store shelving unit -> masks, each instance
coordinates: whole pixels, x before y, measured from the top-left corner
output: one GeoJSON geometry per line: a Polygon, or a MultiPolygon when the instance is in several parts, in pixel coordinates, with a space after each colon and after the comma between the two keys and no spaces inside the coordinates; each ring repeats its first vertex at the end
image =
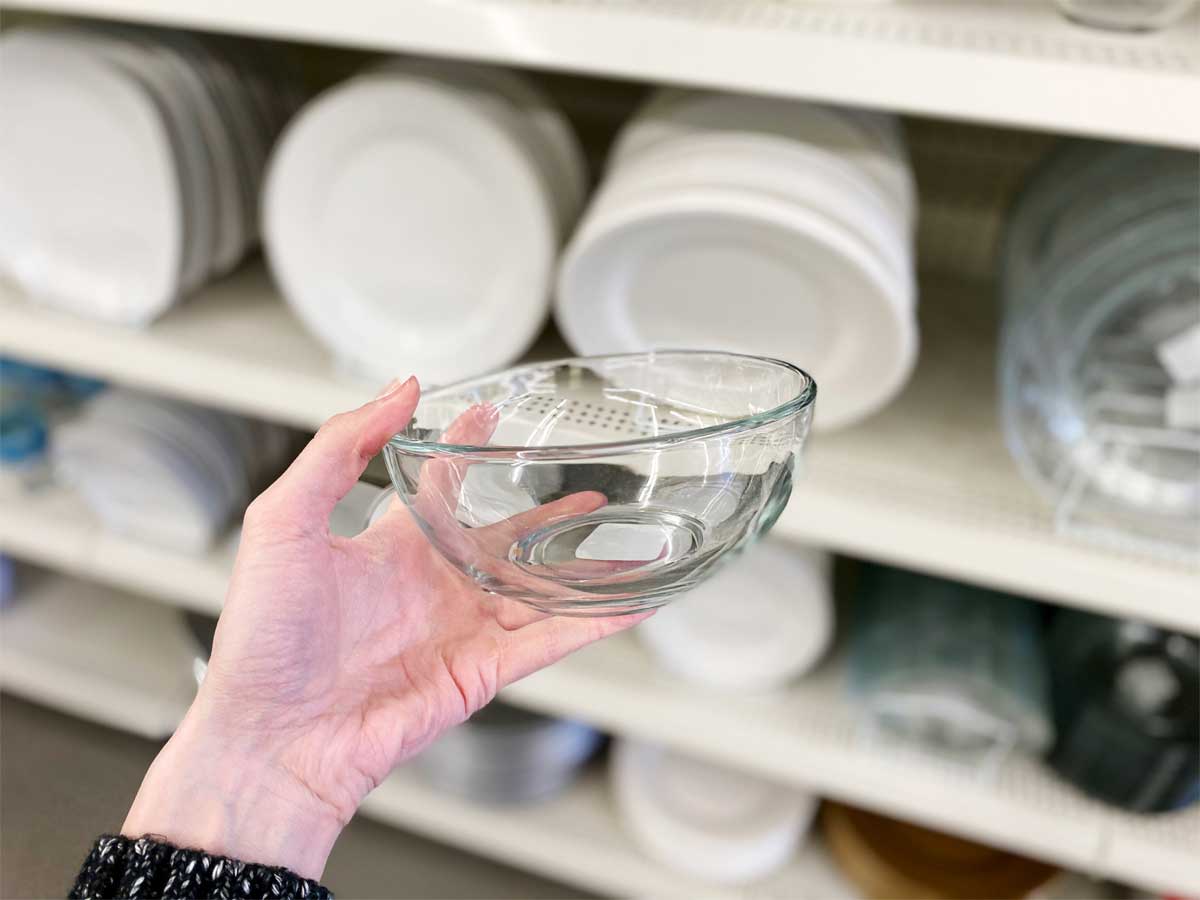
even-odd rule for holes
{"type": "MultiPolygon", "coordinates": [[[[1193,148],[1200,145],[1200,13],[1166,32],[1125,36],[1071,25],[1045,0],[908,0],[894,3],[715,0],[349,0],[339,5],[260,0],[17,0],[4,6],[358,48],[479,59],[532,68],[791,96],[969,122],[1193,148]]],[[[1019,475],[1003,445],[995,415],[993,306],[985,283],[929,276],[921,281],[921,364],[909,387],[887,409],[856,428],[816,437],[777,535],[864,557],[1200,634],[1200,567],[1060,535],[1051,512],[1019,475]]],[[[657,670],[633,636],[605,641],[508,689],[505,699],[532,709],[584,719],[613,732],[648,739],[855,804],[1156,891],[1200,895],[1200,809],[1153,817],[1124,814],[1079,796],[1031,758],[1017,757],[985,775],[911,749],[870,742],[857,727],[836,660],[785,692],[761,696],[725,696],[685,684],[657,670]]],[[[193,694],[192,645],[176,609],[219,612],[237,543],[234,532],[204,557],[186,557],[105,532],[69,491],[53,489],[0,502],[0,551],[67,574],[32,576],[13,607],[0,612],[0,687],[81,716],[156,738],[171,732],[193,694]]],[[[370,398],[377,387],[347,374],[290,314],[261,263],[251,263],[142,331],[110,327],[49,312],[0,284],[0,353],[308,429],[370,398]]],[[[553,802],[519,811],[482,808],[432,791],[401,771],[369,798],[364,814],[599,892],[641,896],[850,896],[816,844],[773,880],[741,893],[690,883],[644,858],[619,829],[601,774],[593,773],[553,802]]],[[[990,268],[990,246],[975,230],[965,240],[976,276],[990,268]]],[[[928,233],[954,240],[963,210],[951,203],[928,233]]],[[[563,345],[551,331],[531,358],[559,356],[563,345]]]]}
{"type": "MultiPolygon", "coordinates": [[[[1139,618],[1200,634],[1200,567],[1137,555],[1056,534],[1051,510],[1022,479],[1004,447],[996,420],[994,390],[994,326],[989,299],[977,283],[930,277],[923,285],[922,326],[924,349],[917,374],[903,394],[883,412],[856,428],[815,437],[791,503],[776,528],[778,534],[840,551],[1115,615],[1139,618]]],[[[206,290],[146,330],[120,329],[66,316],[29,304],[10,290],[0,289],[0,352],[302,427],[314,428],[334,413],[373,397],[375,386],[347,378],[290,313],[259,264],[255,264],[206,290]]],[[[35,557],[39,551],[75,559],[70,547],[57,547],[52,532],[22,526],[15,508],[0,514],[2,545],[35,557]]],[[[530,358],[553,356],[561,345],[551,333],[538,344],[530,358]]],[[[107,554],[94,554],[95,566],[107,565],[107,554]]]]}
{"type": "Polygon", "coordinates": [[[5,499],[0,506],[0,552],[51,569],[139,594],[173,606],[219,615],[238,542],[238,533],[229,534],[206,556],[197,557],[168,551],[105,531],[81,500],[72,492],[56,487],[38,493],[5,499]]]}
{"type": "Polygon", "coordinates": [[[857,896],[831,863],[817,840],[804,848],[787,867],[766,880],[743,888],[727,888],[696,881],[668,870],[644,856],[623,831],[612,806],[605,775],[599,771],[588,772],[569,790],[547,802],[527,807],[481,807],[430,788],[401,769],[369,797],[361,812],[372,818],[520,866],[552,878],[603,893],[625,897],[733,898],[782,897],[797,900],[838,900],[857,896]]]}
{"type": "Polygon", "coordinates": [[[690,753],[873,810],[1093,874],[1152,889],[1193,894],[1200,890],[1200,877],[1193,860],[1200,843],[1200,808],[1152,818],[1116,811],[1077,793],[1036,760],[1018,754],[990,774],[921,751],[868,738],[857,724],[841,667],[836,659],[787,690],[765,696],[724,695],[695,687],[661,672],[631,635],[623,635],[582,651],[568,660],[509,687],[506,700],[549,714],[579,717],[607,729],[665,743],[690,753]]]}
{"type": "Polygon", "coordinates": [[[45,364],[292,425],[315,428],[329,416],[369,400],[379,386],[362,383],[343,373],[281,301],[262,265],[254,265],[208,287],[146,330],[116,327],[75,318],[28,303],[10,289],[0,286],[0,352],[45,364]]]}
{"type": "Polygon", "coordinates": [[[1128,36],[1089,29],[1066,22],[1048,0],[922,0],[900,3],[809,3],[781,0],[408,0],[401,9],[389,0],[354,0],[339,4],[305,4],[301,10],[288,0],[219,0],[21,0],[9,6],[373,49],[483,59],[514,65],[784,95],[972,121],[1186,146],[1200,145],[1200,67],[1190,20],[1165,33],[1128,36]]]}
{"type": "Polygon", "coordinates": [[[153,738],[164,738],[174,731],[195,694],[194,644],[180,616],[170,608],[90,583],[47,573],[24,572],[20,599],[0,614],[0,688],[83,718],[153,738]]]}
{"type": "MultiPolygon", "coordinates": [[[[177,613],[170,608],[67,577],[40,572],[24,587],[20,601],[0,615],[0,688],[93,721],[157,739],[171,734],[195,692],[193,665],[196,647],[177,613]]],[[[802,850],[788,866],[764,882],[742,889],[724,889],[684,878],[646,858],[622,830],[611,805],[604,773],[592,770],[566,792],[545,803],[520,808],[480,806],[431,789],[401,768],[367,799],[362,814],[590,890],[637,897],[735,898],[760,896],[820,900],[855,897],[816,842],[802,850]]]]}
{"type": "MultiPolygon", "coordinates": [[[[689,753],[861,806],[1092,873],[1163,891],[1200,893],[1200,876],[1192,862],[1200,843],[1200,809],[1155,818],[1122,813],[1082,797],[1034,760],[1019,755],[987,777],[917,750],[867,741],[857,726],[837,660],[783,692],[761,695],[725,695],[685,683],[660,671],[633,636],[623,635],[600,643],[506,689],[506,701],[549,714],[580,718],[611,732],[665,743],[689,753]]],[[[34,669],[37,683],[62,686],[34,697],[74,712],[80,702],[86,715],[103,717],[108,705],[93,666],[84,680],[70,664],[71,643],[58,655],[51,640],[54,629],[75,634],[68,594],[79,590],[77,581],[51,580],[72,590],[39,588],[32,599],[9,613],[38,617],[42,598],[52,599],[38,643],[25,655],[47,655],[34,669]],[[82,679],[91,686],[84,701],[75,700],[72,692],[82,679]],[[67,666],[62,679],[54,674],[59,665],[67,666]]],[[[466,828],[461,839],[470,849],[526,865],[522,842],[512,835],[487,837],[485,821],[469,816],[465,827],[453,817],[454,801],[445,799],[431,807],[389,813],[393,822],[449,840],[456,829],[466,828]]],[[[125,567],[89,568],[81,563],[73,571],[133,590],[146,590],[155,575],[180,561],[175,554],[142,548],[141,554],[114,552],[125,567]]],[[[204,602],[184,583],[206,566],[212,571],[202,581],[215,585],[228,570],[228,554],[222,547],[163,589],[162,599],[185,606],[219,607],[219,594],[204,602]]],[[[126,646],[132,636],[144,644],[144,631],[107,625],[95,653],[111,652],[118,665],[141,652],[126,646]]],[[[119,606],[117,593],[89,587],[82,595],[86,604],[99,595],[107,605],[93,615],[129,624],[133,615],[119,606]]],[[[549,853],[563,869],[548,869],[549,861],[532,866],[546,874],[576,882],[575,865],[592,865],[549,853]]],[[[656,893],[649,879],[638,889],[594,880],[580,884],[618,893],[656,893]]],[[[3,550],[10,551],[6,537],[22,514],[6,511],[0,523],[3,550]]],[[[152,627],[178,630],[178,620],[158,609],[152,627]]],[[[114,713],[116,720],[154,702],[149,695],[114,713]]],[[[6,644],[24,641],[24,631],[9,632],[9,619],[0,617],[6,644]]],[[[68,495],[50,494],[45,506],[68,510],[68,495]]],[[[141,618],[154,604],[129,600],[141,618]]],[[[21,690],[11,680],[6,662],[2,686],[21,690]]],[[[46,561],[59,568],[72,568],[68,559],[46,561]]],[[[162,662],[159,668],[182,672],[182,666],[162,662]]],[[[89,531],[86,514],[80,513],[83,531],[89,531]]]]}

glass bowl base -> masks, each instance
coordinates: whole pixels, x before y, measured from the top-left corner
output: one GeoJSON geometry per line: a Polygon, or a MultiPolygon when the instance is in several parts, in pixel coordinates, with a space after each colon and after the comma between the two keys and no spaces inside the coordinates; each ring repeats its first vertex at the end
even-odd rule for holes
{"type": "Polygon", "coordinates": [[[523,536],[509,546],[508,561],[532,578],[528,589],[516,589],[481,572],[470,573],[482,587],[549,613],[580,616],[612,616],[655,608],[699,582],[716,561],[702,520],[681,510],[632,505],[611,505],[594,512],[554,522],[523,536]]]}

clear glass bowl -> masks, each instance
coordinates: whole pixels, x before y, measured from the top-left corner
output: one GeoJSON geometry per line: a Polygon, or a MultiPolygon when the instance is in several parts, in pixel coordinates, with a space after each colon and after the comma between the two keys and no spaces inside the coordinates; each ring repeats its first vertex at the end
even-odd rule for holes
{"type": "Polygon", "coordinates": [[[486,590],[552,613],[572,615],[617,615],[655,607],[707,578],[724,558],[768,530],[789,500],[794,464],[809,432],[816,393],[815,381],[795,366],[776,360],[718,352],[664,352],[567,359],[527,366],[423,394],[412,423],[385,446],[384,455],[393,483],[428,538],[446,558],[486,590]]]}

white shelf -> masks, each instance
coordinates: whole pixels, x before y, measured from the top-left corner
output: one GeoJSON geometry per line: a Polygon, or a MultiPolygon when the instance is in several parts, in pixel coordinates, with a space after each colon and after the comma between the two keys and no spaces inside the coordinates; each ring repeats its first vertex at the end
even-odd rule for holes
{"type": "Polygon", "coordinates": [[[1164,33],[1124,35],[1078,26],[1059,17],[1050,0],[913,0],[904,3],[812,2],[781,0],[408,0],[401,7],[388,0],[296,5],[288,0],[258,0],[252,3],[204,0],[19,0],[9,6],[366,48],[483,59],[515,65],[786,95],[942,117],[1165,144],[1200,146],[1200,66],[1194,18],[1164,33]]]}
{"type": "Polygon", "coordinates": [[[1200,844],[1200,807],[1166,815],[1144,816],[1121,812],[1084,797],[1033,759],[1019,757],[1002,765],[992,777],[983,777],[959,765],[907,748],[867,744],[857,727],[845,696],[842,671],[834,662],[787,690],[773,695],[722,695],[696,688],[659,671],[631,635],[622,635],[591,647],[506,689],[505,700],[550,714],[578,717],[606,730],[666,743],[682,750],[849,803],[1095,875],[1161,891],[1190,895],[1200,892],[1200,869],[1194,863],[1200,844]]]}
{"type": "MultiPolygon", "coordinates": [[[[80,717],[156,739],[168,736],[185,713],[195,689],[191,665],[196,649],[174,610],[61,576],[28,574],[15,606],[0,613],[0,688],[80,717]]],[[[545,803],[521,808],[479,806],[429,788],[401,769],[371,795],[362,810],[364,815],[591,890],[623,896],[733,897],[760,896],[823,899],[854,896],[817,844],[804,849],[783,871],[745,890],[720,890],[678,875],[647,859],[622,831],[610,804],[605,777],[594,770],[564,794],[545,803]]]]}
{"type": "Polygon", "coordinates": [[[807,467],[775,532],[845,553],[1115,616],[1141,619],[1200,635],[1200,565],[1145,556],[1120,546],[1106,546],[1056,533],[1053,510],[1020,475],[1004,444],[999,425],[996,392],[996,326],[993,300],[979,284],[927,277],[922,282],[920,317],[922,349],[918,370],[905,391],[875,417],[852,429],[813,437],[807,458],[807,467]]]}
{"type": "MultiPolygon", "coordinates": [[[[832,663],[783,692],[767,695],[725,695],[698,688],[659,671],[630,634],[599,643],[506,689],[503,699],[538,711],[586,720],[609,732],[663,742],[684,751],[830,797],[1099,876],[1184,895],[1200,893],[1200,872],[1193,863],[1200,841],[1200,808],[1152,817],[1123,813],[1085,798],[1032,759],[1016,758],[987,779],[919,752],[863,742],[842,688],[842,672],[832,663]]],[[[21,594],[21,603],[0,615],[4,652],[0,661],[0,686],[79,715],[155,737],[169,733],[190,700],[192,646],[173,611],[69,579],[45,576],[21,594]]],[[[616,866],[610,857],[624,845],[598,845],[596,863],[558,846],[595,843],[568,829],[575,801],[544,807],[544,817],[517,825],[501,813],[479,808],[471,819],[454,811],[465,805],[448,798],[418,802],[417,787],[403,778],[377,797],[369,808],[375,816],[596,890],[645,894],[662,894],[652,866],[616,866]],[[525,828],[537,828],[545,836],[532,840],[525,828]]],[[[775,896],[796,896],[795,892],[780,889],[775,896]]]]}
{"type": "Polygon", "coordinates": [[[114,327],[74,317],[25,302],[10,286],[0,282],[0,353],[296,426],[315,428],[330,416],[368,401],[380,386],[360,383],[342,374],[328,353],[309,335],[280,299],[261,264],[253,264],[208,287],[148,329],[114,327]]]}
{"type": "Polygon", "coordinates": [[[2,689],[84,718],[160,740],[172,733],[193,699],[195,684],[191,663],[195,655],[193,642],[177,611],[148,601],[135,600],[98,585],[53,575],[22,571],[23,582],[12,607],[0,612],[0,683],[2,689]]]}
{"type": "Polygon", "coordinates": [[[75,494],[53,485],[36,493],[7,497],[0,506],[0,553],[202,613],[219,614],[237,547],[238,533],[228,534],[210,554],[199,557],[173,552],[107,532],[75,494]]]}
{"type": "Polygon", "coordinates": [[[549,877],[607,895],[626,897],[683,897],[690,898],[785,897],[797,900],[834,900],[856,896],[816,841],[804,848],[784,870],[757,884],[738,889],[716,887],[673,872],[648,859],[623,831],[611,804],[606,777],[599,771],[589,771],[574,786],[550,801],[526,807],[484,807],[434,790],[400,769],[369,797],[362,808],[363,814],[386,823],[423,834],[549,877]]]}
{"type": "MultiPolygon", "coordinates": [[[[1140,618],[1193,633],[1200,633],[1200,567],[1167,562],[1056,535],[1051,511],[1021,478],[1001,441],[996,418],[992,300],[973,284],[926,279],[921,304],[923,354],[916,376],[902,395],[879,415],[850,430],[813,437],[804,475],[776,529],[779,534],[847,553],[1119,616],[1140,618]]],[[[200,294],[147,330],[118,329],[62,315],[25,302],[10,289],[0,288],[0,349],[2,353],[312,429],[332,414],[372,397],[372,387],[341,378],[327,355],[290,314],[257,264],[200,294]]],[[[19,546],[55,544],[50,531],[25,533],[15,510],[0,513],[0,537],[19,546]]],[[[534,351],[543,359],[561,352],[552,333],[534,351]]],[[[94,553],[92,566],[122,566],[124,562],[94,553]]],[[[72,555],[69,547],[54,547],[37,552],[72,555]]],[[[167,595],[178,596],[174,584],[165,584],[167,595]]]]}

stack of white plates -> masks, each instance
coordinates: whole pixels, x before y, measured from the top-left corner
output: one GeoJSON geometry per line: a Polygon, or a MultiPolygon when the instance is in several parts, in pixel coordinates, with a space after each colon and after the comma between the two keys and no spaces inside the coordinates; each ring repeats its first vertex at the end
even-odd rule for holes
{"type": "Polygon", "coordinates": [[[779,784],[697,760],[655,745],[622,739],[614,742],[611,764],[611,774],[616,803],[623,825],[650,857],[682,873],[718,883],[737,884],[762,879],[788,862],[806,834],[818,803],[816,798],[779,784]]]}
{"type": "Polygon", "coordinates": [[[13,30],[0,40],[0,101],[5,117],[5,138],[0,143],[0,268],[31,297],[81,315],[126,324],[147,324],[206,281],[229,271],[256,241],[258,196],[270,144],[297,103],[280,59],[263,47],[249,54],[240,45],[171,32],[110,27],[13,30]]]}
{"type": "Polygon", "coordinates": [[[348,370],[379,380],[413,371],[428,382],[448,382],[500,367],[520,358],[544,325],[556,251],[584,200],[585,178],[579,149],[564,117],[521,76],[498,69],[463,64],[393,61],[341,84],[310,103],[286,131],[271,162],[264,204],[264,237],[272,268],[288,301],[315,335],[329,346],[348,370]]]}
{"type": "Polygon", "coordinates": [[[294,435],[285,428],[129,390],[109,390],[96,396],[77,419],[61,427],[52,437],[52,453],[57,477],[74,486],[107,529],[183,552],[202,553],[210,547],[219,533],[245,508],[251,498],[290,461],[294,435]]]}
{"type": "Polygon", "coordinates": [[[767,690],[780,687],[813,667],[832,640],[834,619],[832,603],[830,556],[822,552],[769,539],[753,547],[721,573],[665,607],[635,630],[662,666],[686,679],[718,688],[741,690],[767,690]]]}
{"type": "Polygon", "coordinates": [[[565,337],[578,353],[595,354],[665,348],[712,348],[773,356],[797,363],[814,375],[822,389],[815,424],[828,428],[849,424],[879,409],[902,387],[918,352],[912,244],[915,211],[914,186],[897,120],[888,116],[761,97],[669,90],[657,94],[623,131],[614,149],[606,178],[567,249],[559,274],[556,316],[565,337]]]}

